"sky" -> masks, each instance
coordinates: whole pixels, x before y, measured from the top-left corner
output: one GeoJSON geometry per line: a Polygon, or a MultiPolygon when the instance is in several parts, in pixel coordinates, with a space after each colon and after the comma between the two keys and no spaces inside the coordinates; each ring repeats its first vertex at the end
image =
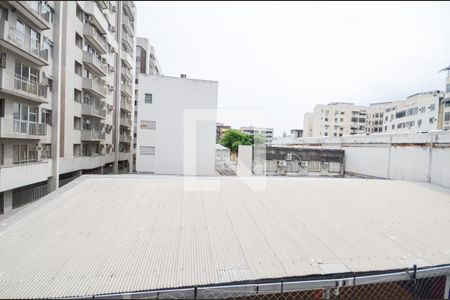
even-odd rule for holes
{"type": "Polygon", "coordinates": [[[177,76],[183,73],[192,78],[219,81],[218,106],[218,119],[234,127],[250,125],[274,128],[276,137],[295,128],[302,128],[304,112],[312,111],[316,104],[325,104],[335,101],[344,101],[364,105],[375,102],[399,100],[418,92],[445,88],[445,74],[438,71],[450,64],[450,2],[381,2],[367,3],[293,2],[139,2],[137,4],[137,36],[148,38],[154,47],[164,75],[177,76]],[[224,111],[247,109],[248,120],[232,120],[224,111]],[[253,111],[263,112],[264,118],[253,118],[253,111]]]}

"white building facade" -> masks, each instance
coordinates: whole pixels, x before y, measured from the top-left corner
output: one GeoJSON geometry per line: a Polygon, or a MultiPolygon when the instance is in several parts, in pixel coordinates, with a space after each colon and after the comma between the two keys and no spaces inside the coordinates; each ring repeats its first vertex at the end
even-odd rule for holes
{"type": "Polygon", "coordinates": [[[135,19],[136,9],[133,1],[5,1],[0,4],[0,214],[19,207],[45,194],[72,179],[84,173],[128,172],[132,160],[131,149],[134,78],[135,19]]]}
{"type": "Polygon", "coordinates": [[[140,73],[139,77],[138,102],[139,111],[137,118],[136,171],[144,173],[179,175],[215,175],[216,118],[218,82],[194,79],[163,76],[145,75],[140,73]]]}
{"type": "Polygon", "coordinates": [[[250,126],[246,127],[240,127],[240,131],[248,134],[255,135],[260,135],[265,137],[265,141],[266,145],[271,145],[273,141],[274,135],[274,129],[272,128],[265,128],[259,127],[250,126]]]}
{"type": "MultiPolygon", "coordinates": [[[[310,119],[312,118],[312,137],[321,136],[337,136],[361,134],[365,133],[367,111],[367,107],[354,105],[353,103],[339,102],[332,102],[327,105],[316,105],[312,114],[305,116],[305,120],[311,123],[310,119]]],[[[311,129],[307,128],[308,132],[311,129]]]]}

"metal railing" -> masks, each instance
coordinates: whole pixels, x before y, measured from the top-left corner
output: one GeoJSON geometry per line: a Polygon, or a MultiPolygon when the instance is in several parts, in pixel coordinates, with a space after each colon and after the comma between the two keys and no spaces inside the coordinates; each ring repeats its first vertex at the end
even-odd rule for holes
{"type": "Polygon", "coordinates": [[[82,130],[82,139],[93,140],[101,140],[105,139],[105,133],[98,130],[93,129],[91,130],[82,130]]]}
{"type": "Polygon", "coordinates": [[[83,88],[88,89],[94,91],[99,94],[103,96],[106,96],[107,89],[106,86],[105,81],[102,80],[98,78],[90,79],[92,78],[83,78],[83,88]]]}
{"type": "Polygon", "coordinates": [[[32,38],[28,35],[21,31],[17,30],[15,26],[11,24],[8,24],[8,40],[24,51],[43,59],[48,61],[48,50],[41,47],[40,41],[32,38]]]}
{"type": "Polygon", "coordinates": [[[48,22],[50,21],[50,13],[48,9],[45,6],[44,7],[40,1],[21,1],[27,8],[33,12],[41,17],[48,22]]]}
{"type": "Polygon", "coordinates": [[[126,126],[131,126],[131,119],[121,117],[120,120],[120,124],[126,126]]]}
{"type": "Polygon", "coordinates": [[[122,142],[131,142],[131,136],[127,134],[121,134],[119,137],[119,141],[122,142]]]}
{"type": "Polygon", "coordinates": [[[42,184],[44,185],[37,186],[24,190],[13,191],[12,208],[15,209],[19,207],[23,206],[29,203],[37,200],[45,196],[49,193],[49,185],[47,184],[42,184]]]}
{"type": "Polygon", "coordinates": [[[129,95],[133,95],[132,90],[132,86],[128,84],[122,83],[121,86],[121,90],[124,92],[128,93],[129,95]]]}
{"type": "Polygon", "coordinates": [[[127,68],[122,66],[121,69],[121,73],[125,75],[125,76],[129,76],[128,77],[131,81],[133,77],[131,71],[127,68]]]}
{"type": "Polygon", "coordinates": [[[85,34],[90,35],[91,35],[94,39],[105,51],[108,49],[106,40],[104,38],[101,34],[98,33],[97,29],[93,26],[87,23],[85,23],[84,26],[85,26],[84,31],[85,34]]]}
{"type": "Polygon", "coordinates": [[[21,134],[25,135],[29,135],[46,136],[47,134],[47,128],[48,124],[44,123],[40,123],[20,120],[8,118],[1,118],[2,122],[1,121],[2,130],[8,133],[21,134]]]}
{"type": "Polygon", "coordinates": [[[93,53],[86,51],[84,51],[84,61],[92,64],[99,69],[105,74],[107,73],[107,66],[102,62],[100,58],[99,58],[93,53]]]}
{"type": "Polygon", "coordinates": [[[41,97],[47,98],[47,86],[46,86],[35,81],[25,77],[19,74],[3,69],[0,73],[2,77],[5,76],[2,82],[1,87],[8,90],[22,92],[36,96],[41,97]]]}
{"type": "Polygon", "coordinates": [[[131,35],[134,31],[134,26],[133,22],[128,16],[124,15],[123,14],[123,19],[122,17],[123,24],[128,25],[132,30],[131,35]]]}
{"type": "Polygon", "coordinates": [[[94,103],[89,104],[87,103],[83,103],[82,106],[82,113],[85,114],[89,115],[98,116],[105,118],[106,116],[106,110],[103,108],[99,106],[94,103]]]}
{"type": "Polygon", "coordinates": [[[133,110],[132,109],[132,103],[128,101],[121,100],[120,105],[120,107],[128,110],[129,111],[133,110]]]}

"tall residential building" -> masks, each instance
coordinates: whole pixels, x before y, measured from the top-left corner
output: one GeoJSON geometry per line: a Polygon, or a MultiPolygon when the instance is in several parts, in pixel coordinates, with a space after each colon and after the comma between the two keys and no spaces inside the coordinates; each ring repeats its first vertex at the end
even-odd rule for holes
{"type": "Polygon", "coordinates": [[[442,99],[439,110],[440,112],[439,124],[442,129],[446,130],[450,130],[450,66],[449,66],[440,71],[447,71],[446,83],[444,99],[442,99]]]}
{"type": "Polygon", "coordinates": [[[386,105],[383,120],[383,132],[404,132],[408,131],[415,132],[428,132],[432,130],[442,129],[439,125],[439,109],[442,98],[443,100],[444,92],[436,90],[438,91],[433,91],[418,93],[408,97],[404,100],[396,101],[386,105]]]}
{"type": "MultiPolygon", "coordinates": [[[[320,136],[338,136],[360,134],[365,133],[367,111],[367,107],[363,106],[357,106],[352,103],[342,102],[332,102],[327,105],[316,105],[312,114],[312,135],[313,137],[320,136]]],[[[311,115],[305,115],[305,120],[310,122],[311,115]]],[[[311,130],[308,127],[307,130],[311,130]]],[[[306,131],[304,127],[304,132],[306,131]]]]}
{"type": "Polygon", "coordinates": [[[139,74],[138,105],[139,111],[137,120],[136,172],[177,175],[215,175],[216,118],[218,89],[218,82],[214,81],[191,79],[182,74],[181,78],[175,77],[139,74]]]}
{"type": "Polygon", "coordinates": [[[366,133],[371,134],[376,133],[380,133],[385,131],[383,125],[384,121],[384,114],[386,110],[387,109],[391,107],[392,107],[392,102],[382,102],[378,103],[374,103],[370,104],[367,111],[366,128],[366,133]]]}
{"type": "Polygon", "coordinates": [[[5,1],[0,3],[0,197],[0,213],[19,207],[51,191],[84,173],[129,172],[132,160],[131,147],[134,89],[135,47],[135,24],[136,8],[133,1],[5,1]]]}
{"type": "Polygon", "coordinates": [[[303,137],[312,137],[313,123],[313,113],[309,112],[308,112],[304,114],[303,127],[303,137]]]}
{"type": "Polygon", "coordinates": [[[265,137],[265,144],[267,145],[271,145],[273,140],[274,134],[274,129],[272,128],[266,128],[250,126],[248,127],[240,127],[240,131],[249,134],[254,135],[256,134],[261,135],[265,137]]]}

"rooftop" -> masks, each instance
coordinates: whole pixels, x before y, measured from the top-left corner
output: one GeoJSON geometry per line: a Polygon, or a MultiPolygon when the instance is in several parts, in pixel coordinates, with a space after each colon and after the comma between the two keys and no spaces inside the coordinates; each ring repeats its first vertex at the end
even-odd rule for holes
{"type": "Polygon", "coordinates": [[[416,264],[420,267],[447,264],[450,260],[450,240],[442,238],[450,232],[450,191],[430,185],[400,181],[352,179],[300,178],[259,178],[249,179],[214,177],[207,178],[154,176],[148,175],[98,176],[81,177],[55,192],[0,221],[0,297],[5,298],[26,298],[71,297],[219,284],[255,280],[288,278],[301,276],[398,269],[416,264]]]}

